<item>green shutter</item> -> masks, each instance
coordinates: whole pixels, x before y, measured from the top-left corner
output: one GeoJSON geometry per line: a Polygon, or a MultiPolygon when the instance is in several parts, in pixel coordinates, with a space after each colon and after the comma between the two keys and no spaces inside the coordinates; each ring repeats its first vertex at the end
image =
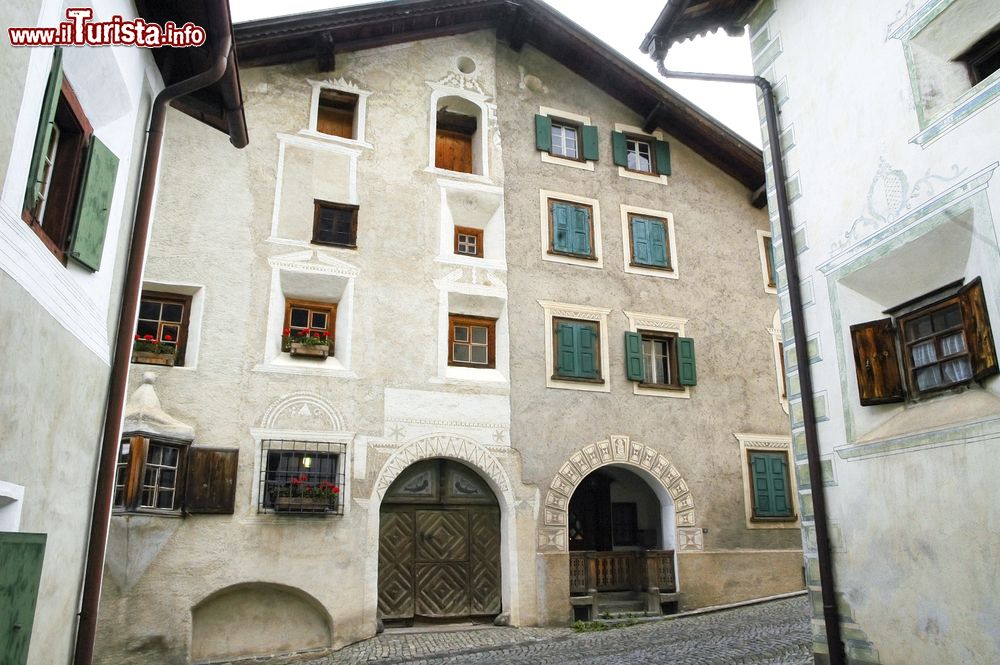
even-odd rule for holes
{"type": "Polygon", "coordinates": [[[572,228],[573,222],[573,207],[567,204],[552,202],[551,207],[552,229],[553,236],[552,241],[553,251],[569,253],[574,252],[574,248],[572,228]]]}
{"type": "Polygon", "coordinates": [[[590,237],[590,213],[588,208],[574,206],[572,209],[573,227],[573,236],[572,249],[573,253],[586,256],[592,256],[590,237]]]}
{"type": "Polygon", "coordinates": [[[770,485],[770,475],[768,467],[768,461],[765,455],[751,453],[750,462],[752,470],[754,494],[754,515],[760,517],[774,517],[774,511],[771,498],[770,485]]]}
{"type": "Polygon", "coordinates": [[[579,376],[583,378],[599,378],[598,362],[597,355],[599,348],[597,334],[593,327],[587,324],[575,324],[577,339],[579,376]]]}
{"type": "Polygon", "coordinates": [[[559,323],[556,328],[557,342],[556,340],[557,358],[556,375],[564,377],[580,377],[580,370],[578,361],[576,325],[567,323],[559,323]]]}
{"type": "Polygon", "coordinates": [[[549,117],[536,114],[535,119],[536,145],[536,150],[547,152],[551,151],[551,121],[549,117]]]}
{"type": "Polygon", "coordinates": [[[655,161],[656,173],[663,175],[671,175],[671,163],[669,143],[655,139],[654,144],[655,161]]]}
{"type": "Polygon", "coordinates": [[[771,284],[777,286],[777,269],[775,261],[773,238],[769,237],[765,237],[765,247],[769,260],[770,274],[769,276],[771,284]]]}
{"type": "Polygon", "coordinates": [[[681,337],[677,339],[677,351],[679,382],[681,386],[695,386],[697,381],[694,342],[692,338],[681,337]]]}
{"type": "Polygon", "coordinates": [[[627,159],[627,149],[626,138],[624,134],[620,132],[612,131],[612,143],[613,161],[615,165],[626,167],[628,166],[627,159]]]}
{"type": "Polygon", "coordinates": [[[113,200],[119,159],[100,141],[93,136],[89,150],[83,178],[69,253],[75,260],[94,271],[100,268],[110,208],[113,200]]]}
{"type": "Polygon", "coordinates": [[[7,665],[22,665],[27,662],[47,538],[46,534],[15,532],[0,532],[0,610],[0,663],[7,665]]]}
{"type": "Polygon", "coordinates": [[[55,48],[50,71],[44,95],[29,171],[24,207],[30,210],[34,208],[41,193],[41,185],[45,167],[44,159],[48,151],[51,132],[51,127],[55,121],[55,117],[61,92],[63,74],[61,66],[62,56],[62,48],[55,48]]]}
{"type": "Polygon", "coordinates": [[[642,341],[640,333],[630,332],[625,332],[625,347],[627,378],[632,381],[643,381],[644,377],[644,367],[642,351],[642,341]]]}
{"type": "Polygon", "coordinates": [[[632,241],[633,259],[635,263],[645,265],[650,265],[650,257],[648,237],[648,229],[649,221],[641,218],[632,218],[631,223],[632,241]]]}
{"type": "Polygon", "coordinates": [[[670,267],[667,251],[667,247],[666,228],[665,223],[658,220],[647,220],[649,245],[650,264],[661,267],[670,267]]]}
{"type": "Polygon", "coordinates": [[[787,457],[783,454],[777,454],[770,457],[768,464],[771,477],[772,507],[777,516],[790,516],[792,512],[788,483],[787,464],[787,457]]]}
{"type": "Polygon", "coordinates": [[[759,517],[789,517],[793,515],[787,468],[787,459],[784,453],[763,453],[751,452],[749,457],[753,486],[754,516],[759,517]]]}
{"type": "Polygon", "coordinates": [[[598,130],[596,126],[590,125],[583,125],[582,130],[583,156],[585,160],[597,161],[599,157],[598,146],[598,130]]]}

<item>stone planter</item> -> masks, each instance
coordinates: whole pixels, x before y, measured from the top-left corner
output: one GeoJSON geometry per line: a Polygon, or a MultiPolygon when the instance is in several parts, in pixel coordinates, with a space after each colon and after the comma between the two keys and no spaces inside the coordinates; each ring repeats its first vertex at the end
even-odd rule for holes
{"type": "Polygon", "coordinates": [[[175,363],[175,353],[160,353],[144,351],[133,351],[131,358],[132,363],[148,364],[166,366],[173,366],[175,363]]]}
{"type": "Polygon", "coordinates": [[[328,357],[329,353],[329,344],[304,344],[292,342],[289,349],[290,355],[300,357],[307,357],[324,359],[328,357]]]}
{"type": "Polygon", "coordinates": [[[276,497],[274,507],[275,512],[306,513],[311,513],[323,512],[336,509],[336,503],[321,497],[276,497]]]}

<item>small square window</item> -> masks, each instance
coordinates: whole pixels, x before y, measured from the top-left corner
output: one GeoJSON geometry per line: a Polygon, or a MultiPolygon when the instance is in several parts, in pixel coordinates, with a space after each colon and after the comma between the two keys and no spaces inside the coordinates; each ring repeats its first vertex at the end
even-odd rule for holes
{"type": "Polygon", "coordinates": [[[316,130],[321,133],[349,139],[355,139],[355,115],[358,103],[358,96],[329,88],[325,88],[320,90],[317,112],[317,123],[316,130]]]}
{"type": "Polygon", "coordinates": [[[750,489],[752,505],[752,520],[786,521],[795,519],[792,500],[792,491],[788,466],[788,456],[786,452],[767,452],[747,450],[747,462],[749,469],[750,489]]]}
{"type": "Polygon", "coordinates": [[[454,253],[460,255],[479,257],[483,257],[483,230],[481,229],[466,227],[455,227],[454,253]]]}
{"type": "Polygon", "coordinates": [[[340,204],[316,200],[314,204],[314,222],[312,242],[316,244],[353,248],[357,248],[357,224],[358,206],[354,205],[340,204]]]}
{"type": "Polygon", "coordinates": [[[140,299],[138,317],[132,354],[132,363],[174,366],[184,366],[192,297],[176,294],[148,291],[144,291],[140,299]]]}
{"type": "Polygon", "coordinates": [[[262,442],[260,488],[258,510],[287,514],[316,515],[343,514],[342,494],[345,478],[342,460],[344,444],[317,442],[275,440],[266,440],[262,442]]]}
{"type": "Polygon", "coordinates": [[[554,379],[599,382],[603,383],[601,368],[601,355],[600,328],[598,322],[556,318],[552,319],[553,327],[554,379]]]}
{"type": "Polygon", "coordinates": [[[631,265],[668,270],[672,269],[670,261],[669,230],[667,220],[664,219],[629,213],[628,218],[631,249],[631,265]]]}
{"type": "Polygon", "coordinates": [[[557,156],[576,160],[580,159],[580,130],[579,125],[569,123],[565,121],[553,119],[551,129],[551,147],[550,154],[557,156]]]}
{"type": "Polygon", "coordinates": [[[316,357],[322,359],[334,354],[335,342],[336,304],[294,300],[288,299],[286,303],[286,308],[282,338],[282,351],[294,356],[316,357]]]}
{"type": "Polygon", "coordinates": [[[449,315],[449,353],[448,364],[452,366],[487,368],[495,368],[495,328],[496,320],[488,318],[457,315],[449,315]]]}
{"type": "Polygon", "coordinates": [[[595,259],[593,223],[593,211],[592,206],[554,199],[548,199],[549,215],[549,234],[550,242],[549,253],[569,255],[578,258],[595,259]]]}

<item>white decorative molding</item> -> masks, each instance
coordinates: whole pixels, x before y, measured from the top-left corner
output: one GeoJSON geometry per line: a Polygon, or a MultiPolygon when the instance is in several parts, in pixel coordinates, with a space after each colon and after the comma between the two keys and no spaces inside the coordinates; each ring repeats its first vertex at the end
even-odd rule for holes
{"type": "Polygon", "coordinates": [[[739,462],[742,479],[745,510],[745,524],[748,529],[800,529],[800,512],[799,499],[794,480],[794,459],[791,453],[791,437],[787,435],[779,435],[748,433],[733,433],[739,444],[739,462]],[[752,496],[752,485],[750,474],[748,454],[752,449],[773,452],[784,452],[787,458],[788,479],[789,485],[788,490],[792,503],[792,508],[795,518],[784,521],[762,521],[753,519],[752,496]]]}
{"type": "Polygon", "coordinates": [[[610,359],[608,337],[608,316],[612,309],[542,300],[538,300],[539,305],[544,308],[545,318],[546,387],[595,392],[610,392],[610,381],[609,377],[610,359]],[[600,362],[602,382],[598,383],[585,381],[562,380],[554,377],[555,371],[555,363],[553,347],[553,318],[564,318],[597,322],[600,347],[600,362]]]}
{"type": "Polygon", "coordinates": [[[299,133],[323,141],[329,141],[333,145],[373,147],[365,142],[367,99],[373,93],[363,89],[356,83],[341,77],[337,79],[321,81],[307,79],[308,83],[312,88],[309,123],[307,130],[299,133]],[[322,89],[331,89],[356,95],[358,100],[354,115],[353,140],[321,133],[317,130],[319,98],[322,89]]]}
{"type": "Polygon", "coordinates": [[[693,551],[697,552],[704,551],[703,532],[700,527],[681,527],[677,529],[678,543],[678,550],[681,552],[689,552],[693,551]]]}
{"type": "Polygon", "coordinates": [[[784,351],[780,321],[780,311],[776,308],[772,320],[772,326],[765,329],[770,337],[772,346],[772,353],[774,362],[776,386],[776,393],[779,404],[785,413],[789,414],[789,391],[790,383],[787,379],[783,357],[784,351]]]}
{"type": "MultiPolygon", "coordinates": [[[[768,261],[767,254],[767,244],[769,241],[773,243],[773,237],[770,231],[756,229],[758,244],[759,259],[761,268],[761,274],[764,291],[771,294],[777,294],[777,284],[770,286],[770,276],[767,266],[768,261]]],[[[774,251],[775,271],[777,273],[777,267],[778,255],[774,251]]]]}
{"type": "Polygon", "coordinates": [[[626,273],[669,279],[679,279],[679,274],[677,244],[674,220],[672,213],[665,211],[621,204],[620,208],[624,269],[626,273]],[[665,223],[667,239],[667,249],[670,269],[632,265],[632,247],[629,218],[630,214],[659,219],[665,223]]]}
{"type": "Polygon", "coordinates": [[[326,274],[347,277],[356,277],[360,272],[359,268],[336,257],[319,250],[308,249],[310,250],[268,257],[268,263],[273,269],[286,270],[297,272],[326,274]]]}
{"type": "MultiPolygon", "coordinates": [[[[629,323],[629,332],[639,332],[646,330],[672,333],[680,337],[685,336],[685,325],[689,319],[655,314],[623,311],[629,323]]],[[[691,395],[690,387],[685,386],[681,389],[672,390],[644,387],[637,381],[633,381],[633,394],[645,396],[689,399],[691,395]]]]}
{"type": "Polygon", "coordinates": [[[345,431],[345,421],[340,411],[328,400],[316,393],[304,391],[297,391],[281,397],[270,404],[258,422],[260,428],[271,429],[284,425],[287,430],[288,421],[292,421],[300,425],[310,423],[314,426],[296,428],[302,430],[345,431]]]}
{"type": "Polygon", "coordinates": [[[539,193],[540,207],[539,206],[541,254],[542,260],[597,269],[603,269],[602,239],[600,205],[597,199],[579,196],[572,194],[541,189],[539,193]],[[592,211],[591,220],[593,243],[594,258],[590,259],[561,254],[551,253],[550,249],[552,241],[550,235],[549,200],[557,200],[589,206],[592,211]]]}

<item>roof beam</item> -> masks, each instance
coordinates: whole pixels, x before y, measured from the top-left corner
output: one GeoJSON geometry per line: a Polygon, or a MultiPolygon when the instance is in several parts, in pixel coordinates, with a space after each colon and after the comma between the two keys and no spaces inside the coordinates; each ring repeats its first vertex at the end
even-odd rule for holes
{"type": "Polygon", "coordinates": [[[330,30],[317,35],[315,46],[317,65],[318,72],[329,72],[335,70],[335,58],[333,33],[330,30]]]}

